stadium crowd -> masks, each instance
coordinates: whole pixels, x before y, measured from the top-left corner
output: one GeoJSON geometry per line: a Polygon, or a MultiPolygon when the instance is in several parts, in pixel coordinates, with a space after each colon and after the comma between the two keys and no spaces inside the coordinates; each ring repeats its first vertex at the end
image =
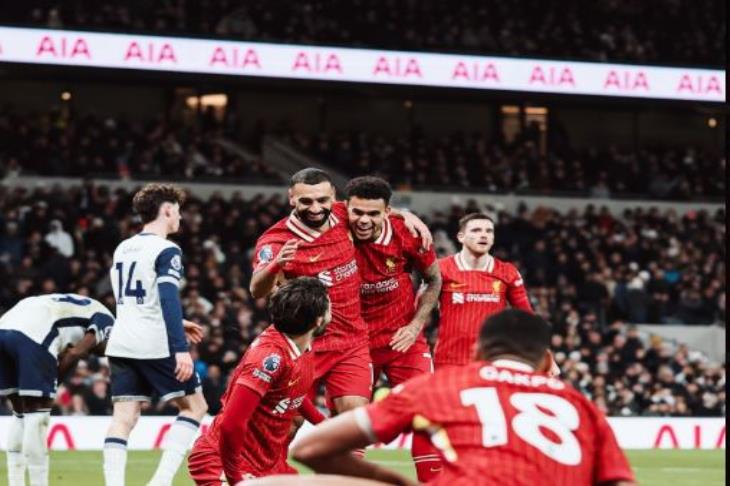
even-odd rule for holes
{"type": "MultiPolygon", "coordinates": [[[[498,219],[495,256],[516,262],[524,275],[534,308],[554,325],[553,348],[565,376],[611,415],[725,415],[725,373],[723,365],[710,363],[701,354],[660,340],[643,341],[632,323],[650,322],[725,323],[725,211],[715,214],[634,209],[619,215],[595,208],[561,214],[552,209],[523,207],[513,214],[471,202],[425,216],[434,233],[437,252],[442,255],[455,251],[456,222],[464,213],[483,209],[498,219]]],[[[7,283],[0,290],[0,312],[27,295],[71,290],[97,298],[115,310],[108,273],[115,244],[139,229],[139,224],[131,215],[131,192],[88,183],[80,187],[0,188],[0,279],[7,283]]],[[[204,325],[206,339],[192,351],[212,414],[217,412],[227,376],[253,338],[267,325],[264,299],[252,300],[248,291],[252,247],[262,230],[287,213],[286,200],[282,196],[234,195],[229,200],[217,194],[204,201],[192,196],[185,207],[184,230],[174,238],[184,250],[186,282],[182,293],[185,316],[204,325]]],[[[92,358],[82,362],[60,387],[54,412],[65,414],[110,414],[107,360],[92,358]]],[[[162,404],[151,404],[145,413],[173,413],[162,404]]],[[[426,331],[430,340],[434,341],[435,318],[426,331]]]]}
{"type": "Polygon", "coordinates": [[[725,195],[725,154],[712,154],[692,147],[669,149],[646,148],[636,151],[623,149],[613,146],[606,150],[595,149],[577,150],[564,141],[548,144],[555,149],[541,156],[538,146],[539,129],[532,125],[516,140],[507,144],[501,137],[491,139],[482,133],[457,133],[433,139],[417,130],[411,136],[391,137],[362,132],[309,135],[298,132],[282,132],[283,139],[316,158],[352,176],[380,173],[396,186],[409,187],[458,187],[462,189],[476,188],[496,192],[550,193],[561,192],[589,197],[636,196],[660,199],[690,200],[699,196],[721,198],[725,195]]]}
{"type": "Polygon", "coordinates": [[[222,138],[251,144],[253,150],[260,152],[262,136],[267,133],[276,136],[303,152],[349,175],[380,174],[399,188],[472,189],[527,194],[561,194],[584,197],[635,197],[672,200],[719,199],[725,196],[726,166],[725,155],[711,153],[696,148],[625,150],[619,148],[574,150],[566,140],[550,142],[551,151],[543,157],[538,149],[539,130],[529,126],[516,141],[507,143],[500,137],[491,138],[482,133],[457,133],[439,138],[431,138],[416,129],[413,135],[391,138],[363,132],[308,135],[292,129],[285,122],[243,134],[235,120],[218,121],[208,112],[195,123],[174,122],[162,117],[142,122],[119,117],[84,114],[58,108],[39,114],[21,114],[11,108],[0,110],[0,175],[26,174],[158,178],[190,180],[266,182],[276,181],[276,175],[262,159],[246,160],[222,148],[215,140],[222,138]]]}
{"type": "Polygon", "coordinates": [[[0,175],[29,174],[76,176],[103,176],[122,177],[137,176],[203,180],[244,179],[261,182],[275,180],[274,174],[261,160],[246,160],[223,149],[214,141],[230,134],[230,124],[217,122],[210,111],[205,113],[196,124],[171,121],[163,117],[142,121],[128,120],[122,117],[104,116],[93,114],[77,115],[63,108],[55,108],[43,113],[33,114],[19,114],[9,107],[0,111],[0,175]]]}
{"type": "Polygon", "coordinates": [[[725,25],[724,2],[711,0],[698,9],[690,0],[662,0],[658,2],[626,2],[603,0],[586,3],[579,0],[519,0],[480,2],[475,0],[460,1],[458,5],[432,0],[398,2],[391,0],[361,0],[353,2],[314,0],[296,3],[274,3],[256,0],[246,2],[173,0],[133,1],[106,0],[102,2],[33,0],[9,5],[0,15],[1,22],[56,28],[96,29],[226,37],[247,40],[389,48],[401,50],[428,50],[523,56],[718,66],[724,65],[725,25]]]}

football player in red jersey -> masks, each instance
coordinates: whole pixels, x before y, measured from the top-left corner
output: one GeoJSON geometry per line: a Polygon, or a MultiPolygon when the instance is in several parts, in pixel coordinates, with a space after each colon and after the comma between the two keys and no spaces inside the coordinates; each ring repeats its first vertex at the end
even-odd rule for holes
{"type": "MultiPolygon", "coordinates": [[[[412,235],[401,220],[389,217],[392,191],[388,183],[379,177],[363,176],[351,180],[345,189],[350,229],[354,238],[361,283],[362,315],[369,329],[370,350],[375,380],[383,371],[393,387],[423,373],[432,373],[433,368],[430,350],[422,331],[437,301],[441,287],[441,278],[433,247],[424,250],[419,239],[412,235]],[[414,269],[426,284],[417,306],[411,274],[414,269]]],[[[418,434],[413,441],[411,450],[419,481],[425,482],[435,477],[440,469],[440,459],[424,434],[418,434]]]]}
{"type": "MultiPolygon", "coordinates": [[[[335,189],[328,174],[318,169],[306,168],[292,176],[288,193],[290,205],[294,208],[290,216],[276,223],[259,238],[256,245],[250,289],[254,299],[270,294],[277,282],[300,276],[315,276],[327,286],[332,308],[332,322],[324,335],[315,341],[315,382],[324,381],[328,401],[337,413],[368,403],[372,392],[372,367],[369,351],[367,327],[361,316],[360,281],[354,247],[347,222],[347,211],[344,203],[335,201],[335,189]]],[[[412,215],[406,213],[401,215],[421,235],[424,247],[430,246],[431,236],[426,226],[412,215]]]]}
{"type": "Polygon", "coordinates": [[[196,441],[188,461],[189,472],[197,485],[220,485],[223,479],[233,486],[246,478],[286,473],[297,473],[286,462],[289,433],[294,418],[298,413],[314,424],[325,419],[307,397],[314,378],[314,359],[310,349],[313,336],[323,332],[331,317],[329,300],[325,286],[318,279],[303,277],[287,282],[272,295],[268,307],[272,324],[253,342],[232,374],[226,391],[221,400],[222,408],[209,430],[196,441]]]}
{"type": "Polygon", "coordinates": [[[447,365],[464,365],[473,361],[480,326],[485,317],[505,309],[508,303],[511,307],[533,312],[522,278],[513,264],[494,258],[489,252],[493,245],[495,236],[494,223],[489,216],[479,213],[473,213],[463,217],[459,223],[458,241],[462,244],[462,250],[454,255],[439,259],[439,265],[443,282],[439,301],[440,315],[438,338],[434,352],[435,364],[437,368],[447,365]]]}
{"type": "Polygon", "coordinates": [[[347,455],[347,450],[376,442],[389,442],[403,432],[411,430],[428,430],[444,458],[443,471],[432,484],[449,485],[461,484],[531,486],[537,484],[564,485],[634,485],[633,473],[605,417],[586,397],[566,383],[547,374],[552,360],[548,349],[551,333],[549,325],[540,317],[517,309],[509,309],[489,317],[480,329],[478,360],[462,367],[449,367],[430,375],[422,375],[398,387],[384,400],[350,412],[318,426],[295,446],[292,456],[318,472],[374,478],[393,484],[408,484],[406,479],[381,467],[347,455]]]}

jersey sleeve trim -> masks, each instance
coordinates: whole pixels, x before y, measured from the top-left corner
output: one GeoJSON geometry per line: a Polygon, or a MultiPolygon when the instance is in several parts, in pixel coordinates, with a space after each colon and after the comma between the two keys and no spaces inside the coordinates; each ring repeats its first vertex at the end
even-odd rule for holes
{"type": "Polygon", "coordinates": [[[155,261],[155,270],[159,278],[160,277],[168,277],[179,279],[182,277],[183,268],[182,261],[182,254],[180,249],[176,246],[172,246],[166,248],[160,252],[155,261]]]}
{"type": "Polygon", "coordinates": [[[378,442],[378,440],[373,429],[371,420],[365,408],[366,407],[359,407],[353,411],[353,415],[356,423],[360,430],[367,436],[368,440],[372,443],[378,442]]]}
{"type": "Polygon", "coordinates": [[[158,284],[163,283],[169,283],[174,285],[174,286],[179,288],[180,285],[179,280],[173,277],[169,276],[163,276],[157,278],[157,282],[158,284]]]}
{"type": "Polygon", "coordinates": [[[94,331],[97,345],[104,341],[108,337],[109,331],[113,326],[114,320],[112,316],[102,312],[97,312],[91,317],[89,325],[87,329],[89,331],[94,331]]]}

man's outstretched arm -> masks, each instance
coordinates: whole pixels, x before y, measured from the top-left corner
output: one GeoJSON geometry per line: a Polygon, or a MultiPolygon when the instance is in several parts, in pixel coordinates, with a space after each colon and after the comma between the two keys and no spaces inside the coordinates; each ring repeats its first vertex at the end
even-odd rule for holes
{"type": "Polygon", "coordinates": [[[344,475],[371,479],[395,485],[412,485],[416,484],[400,474],[356,457],[350,453],[355,449],[362,448],[377,441],[374,436],[369,435],[358,421],[357,416],[368,416],[364,408],[360,408],[345,413],[320,424],[311,432],[297,443],[293,449],[293,458],[319,473],[344,475]]]}

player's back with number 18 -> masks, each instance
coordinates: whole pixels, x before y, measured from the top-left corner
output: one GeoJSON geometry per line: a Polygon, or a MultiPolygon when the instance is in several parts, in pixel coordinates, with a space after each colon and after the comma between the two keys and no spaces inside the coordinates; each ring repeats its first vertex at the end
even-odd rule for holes
{"type": "Polygon", "coordinates": [[[590,401],[568,384],[548,374],[552,363],[549,347],[551,333],[549,325],[538,316],[516,309],[509,309],[490,316],[481,327],[478,349],[479,360],[463,366],[437,370],[434,375],[421,375],[397,387],[383,400],[320,424],[293,449],[294,458],[320,473],[343,474],[379,479],[392,484],[409,484],[408,480],[377,465],[365,466],[348,458],[346,450],[377,442],[388,443],[401,433],[413,430],[427,432],[443,457],[443,471],[431,484],[445,485],[504,486],[558,485],[573,486],[630,486],[634,484],[633,473],[606,419],[590,401]]]}

